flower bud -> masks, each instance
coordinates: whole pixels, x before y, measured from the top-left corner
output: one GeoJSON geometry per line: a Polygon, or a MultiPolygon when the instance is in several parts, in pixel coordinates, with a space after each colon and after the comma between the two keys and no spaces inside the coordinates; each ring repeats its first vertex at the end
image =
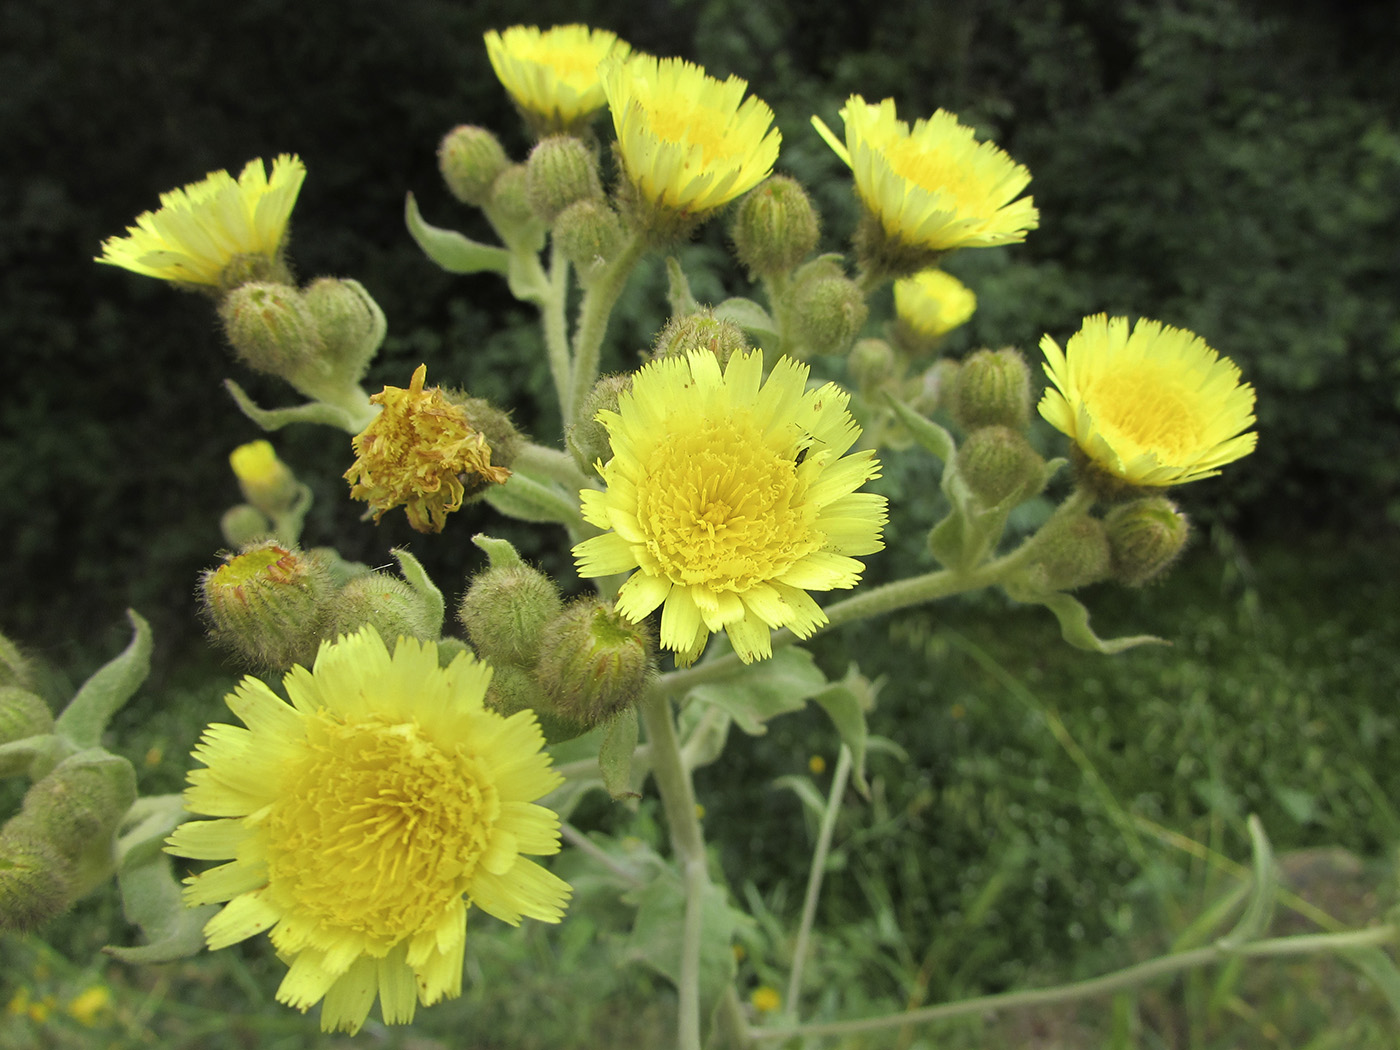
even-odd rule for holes
{"type": "Polygon", "coordinates": [[[465,204],[480,207],[490,199],[493,183],[510,163],[499,141],[490,130],[470,125],[461,125],[448,133],[441,141],[438,152],[439,169],[450,192],[465,204]]]}
{"type": "Polygon", "coordinates": [[[270,519],[255,507],[245,502],[234,506],[225,511],[220,520],[220,530],[226,544],[232,548],[239,548],[272,538],[276,529],[270,519]]]}
{"type": "Polygon", "coordinates": [[[545,631],[534,676],[545,692],[548,713],[562,722],[577,727],[577,733],[585,732],[637,703],[655,669],[655,643],[646,625],[629,623],[610,603],[597,598],[580,598],[569,604],[545,631]]]}
{"type": "Polygon", "coordinates": [[[551,578],[538,570],[523,564],[510,566],[492,567],[476,575],[459,605],[458,616],[473,646],[482,657],[498,667],[508,664],[531,667],[537,658],[544,629],[562,612],[563,602],[551,578]]]}
{"type": "Polygon", "coordinates": [[[1031,542],[1035,544],[1034,556],[1027,573],[1028,580],[1036,589],[1052,591],[1067,591],[1103,580],[1108,576],[1111,565],[1111,556],[1105,528],[1101,521],[1087,514],[1064,521],[1051,521],[1031,542]]]}
{"type": "Polygon", "coordinates": [[[359,281],[346,278],[321,277],[312,282],[303,292],[303,298],[315,321],[324,346],[325,358],[330,370],[345,383],[358,383],[383,342],[387,331],[387,322],[383,311],[359,281]]]}
{"type": "Polygon", "coordinates": [[[668,357],[683,357],[695,350],[707,350],[714,354],[722,368],[734,352],[743,352],[752,348],[742,329],[736,323],[716,318],[711,310],[705,309],[694,313],[673,317],[656,337],[652,360],[668,357]]]}
{"type": "Polygon", "coordinates": [[[799,182],[789,176],[773,175],[745,195],[739,203],[730,230],[736,257],[754,279],[774,277],[791,271],[815,249],[819,236],[819,219],[806,192],[799,182]]]}
{"type": "Polygon", "coordinates": [[[536,216],[527,192],[527,170],[524,164],[514,164],[505,168],[493,183],[489,200],[486,205],[488,217],[506,244],[536,248],[543,246],[545,227],[536,216]]]}
{"type": "Polygon", "coordinates": [[[1189,520],[1168,500],[1161,497],[1148,497],[1115,506],[1106,516],[1105,522],[1112,559],[1113,575],[1121,582],[1129,586],[1140,586],[1157,577],[1170,565],[1185,547],[1190,531],[1189,520]]]}
{"type": "Polygon", "coordinates": [[[0,745],[25,739],[32,736],[51,733],[54,723],[51,711],[43,699],[28,690],[16,685],[0,686],[0,745]]]}
{"type": "Polygon", "coordinates": [[[249,545],[217,569],[205,571],[198,584],[212,641],[232,650],[258,668],[282,671],[298,663],[310,667],[322,639],[332,587],[328,571],[321,559],[267,540],[249,545]]]}
{"type": "Polygon", "coordinates": [[[939,269],[930,269],[894,282],[893,292],[896,320],[895,338],[910,354],[924,354],[933,351],[943,336],[967,322],[975,312],[977,303],[975,294],[954,277],[939,269]]]}
{"type": "Polygon", "coordinates": [[[66,910],[71,902],[71,866],[51,844],[16,818],[0,830],[0,930],[23,934],[33,931],[66,910]]]}
{"type": "Polygon", "coordinates": [[[267,516],[274,516],[288,509],[300,497],[300,486],[292,472],[277,456],[271,442],[259,440],[236,447],[230,455],[229,461],[245,500],[255,508],[267,516]]]}
{"type": "Polygon", "coordinates": [[[1024,358],[1016,349],[1008,348],[997,351],[978,350],[963,361],[951,390],[949,408],[955,422],[966,431],[989,426],[1002,426],[1021,431],[1028,429],[1030,417],[1030,399],[1029,370],[1024,358]]]}
{"type": "Polygon", "coordinates": [[[876,390],[895,377],[899,369],[898,358],[889,343],[882,339],[866,338],[857,341],[852,348],[847,362],[850,375],[862,390],[876,390]]]}
{"type": "Polygon", "coordinates": [[[607,428],[595,418],[599,411],[617,411],[620,395],[631,389],[632,376],[626,373],[603,376],[597,381],[586,398],[579,415],[579,421],[570,427],[566,434],[566,443],[581,469],[592,476],[598,476],[597,464],[607,462],[613,457],[607,428]]]}
{"type": "Polygon", "coordinates": [[[96,748],[71,755],[28,789],[20,812],[6,827],[44,840],[71,867],[76,895],[81,895],[111,873],[113,839],[119,823],[136,799],[136,776],[129,761],[96,748]]]}
{"type": "Polygon", "coordinates": [[[807,354],[844,354],[849,350],[864,324],[868,313],[865,297],[856,283],[845,276],[838,265],[823,259],[807,266],[800,271],[794,291],[792,308],[795,335],[807,354]]]}
{"type": "Polygon", "coordinates": [[[401,578],[378,572],[371,572],[351,578],[328,602],[326,625],[322,636],[328,640],[352,633],[367,625],[375,629],[391,650],[399,636],[436,641],[438,634],[436,613],[422,595],[401,578]]]}
{"type": "Polygon", "coordinates": [[[525,192],[536,217],[546,224],[553,224],[557,216],[569,205],[582,200],[602,201],[603,194],[596,158],[591,150],[578,138],[568,135],[552,135],[537,142],[526,163],[525,192]]]}
{"type": "Polygon", "coordinates": [[[324,360],[325,349],[315,318],[300,293],[289,285],[266,282],[250,282],[240,286],[226,297],[219,308],[226,335],[238,358],[252,369],[293,381],[293,377],[308,376],[326,370],[324,360]]]}
{"type": "Polygon", "coordinates": [[[1044,485],[1044,461],[1020,432],[1001,426],[989,426],[975,429],[957,449],[955,461],[960,475],[984,507],[995,507],[1014,495],[1014,503],[1019,503],[1039,493],[1044,485]]]}
{"type": "MultiPolygon", "coordinates": [[[[492,464],[500,468],[509,468],[514,462],[525,440],[510,418],[510,413],[497,407],[487,399],[472,397],[461,391],[453,390],[446,393],[447,400],[461,409],[472,429],[483,436],[491,452],[492,464]]],[[[484,482],[478,482],[475,491],[467,493],[469,497],[486,489],[488,485],[484,482]]]]}
{"type": "Polygon", "coordinates": [[[580,272],[584,278],[613,259],[623,242],[624,232],[620,217],[604,200],[580,199],[565,208],[554,219],[553,234],[556,243],[563,254],[580,272]]]}

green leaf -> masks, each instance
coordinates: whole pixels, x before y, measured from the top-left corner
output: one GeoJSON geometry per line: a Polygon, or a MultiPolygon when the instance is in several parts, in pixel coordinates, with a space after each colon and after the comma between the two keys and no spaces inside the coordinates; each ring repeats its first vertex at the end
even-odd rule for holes
{"type": "Polygon", "coordinates": [[[776,651],[771,658],[750,665],[741,677],[724,683],[697,686],[690,694],[698,703],[715,705],[729,714],[740,729],[751,735],[760,735],[766,732],[765,722],[779,714],[800,709],[827,685],[825,677],[815,665],[810,654],[800,647],[790,646],[776,651]]]}
{"type": "Polygon", "coordinates": [[[235,381],[226,379],[223,384],[242,412],[265,431],[271,432],[293,423],[307,423],[330,426],[354,435],[362,429],[345,409],[319,401],[310,402],[296,407],[267,410],[257,405],[235,381]]]}
{"type": "Polygon", "coordinates": [[[1218,940],[1217,945],[1227,950],[1247,943],[1261,936],[1267,929],[1273,913],[1278,885],[1278,868],[1269,842],[1258,816],[1251,814],[1247,823],[1252,845],[1252,892],[1241,917],[1231,932],[1218,940]]]}
{"type": "Polygon", "coordinates": [[[1152,635],[1140,635],[1107,640],[1101,639],[1089,628],[1089,612],[1077,599],[1063,592],[1033,592],[1023,587],[1007,586],[1005,590],[1013,600],[1043,605],[1055,614],[1059,621],[1063,639],[1076,648],[1108,655],[1119,653],[1140,645],[1170,645],[1168,641],[1152,635]]]}
{"type": "Polygon", "coordinates": [[[946,464],[951,462],[956,449],[955,441],[949,432],[887,393],[887,398],[901,422],[907,427],[917,443],[946,464]]]}
{"type": "Polygon", "coordinates": [[[865,762],[868,738],[866,715],[874,706],[876,696],[883,682],[872,682],[864,677],[853,662],[842,680],[814,696],[813,700],[825,710],[835,726],[843,742],[851,751],[853,781],[863,797],[870,799],[870,789],[865,777],[865,762]]]}
{"type": "Polygon", "coordinates": [[[445,614],[445,601],[442,593],[429,577],[421,563],[405,549],[395,549],[391,552],[398,562],[404,578],[418,595],[427,603],[435,625],[435,635],[441,636],[445,614]]]}
{"type": "Polygon", "coordinates": [[[754,340],[756,345],[773,350],[777,349],[781,341],[777,323],[759,303],[743,297],[732,297],[715,306],[714,313],[716,318],[734,323],[747,332],[754,340]]]}
{"type": "Polygon", "coordinates": [[[666,267],[668,279],[668,302],[672,316],[677,318],[692,315],[700,310],[700,305],[691,291],[688,280],[678,259],[669,255],[666,260],[666,267]]]}
{"type": "Polygon", "coordinates": [[[38,780],[76,750],[65,737],[54,734],[39,734],[0,745],[0,777],[27,775],[32,780],[38,780]]]}
{"type": "Polygon", "coordinates": [[[133,637],[127,648],[118,656],[99,669],[86,681],[55,722],[54,732],[69,739],[78,748],[97,747],[109,720],[134,694],[149,673],[152,639],[150,627],[143,617],[129,609],[127,615],[133,627],[133,637]]]}
{"type": "Polygon", "coordinates": [[[1368,978],[1382,994],[1398,1019],[1400,1019],[1400,970],[1388,954],[1380,947],[1369,947],[1340,952],[1342,956],[1368,978]]]}
{"type": "Polygon", "coordinates": [[[614,801],[641,797],[632,784],[632,761],[639,737],[639,727],[636,709],[631,707],[623,710],[608,723],[598,752],[599,766],[604,786],[614,801]]]}
{"type": "Polygon", "coordinates": [[[117,846],[120,863],[116,875],[127,920],[141,928],[147,944],[130,948],[107,946],[102,951],[128,963],[161,963],[192,956],[204,948],[203,926],[218,909],[217,905],[189,908],[183,903],[180,886],[173,873],[171,858],[163,853],[162,846],[170,832],[187,817],[178,796],[140,799],[132,808],[132,814],[144,813],[136,827],[122,836],[117,846]]]}
{"type": "Polygon", "coordinates": [[[582,528],[582,519],[576,494],[551,481],[541,481],[517,471],[513,473],[504,485],[494,485],[486,492],[485,501],[505,515],[528,522],[562,524],[574,528],[582,528]]]}
{"type": "Polygon", "coordinates": [[[449,273],[464,274],[488,271],[506,274],[510,267],[510,253],[502,247],[478,243],[457,232],[433,226],[424,221],[412,193],[406,197],[405,220],[410,234],[428,257],[441,268],[449,273]]]}
{"type": "Polygon", "coordinates": [[[772,783],[775,788],[791,790],[809,812],[814,821],[820,825],[826,811],[827,801],[809,777],[789,774],[775,778],[772,783]]]}
{"type": "Polygon", "coordinates": [[[473,544],[486,553],[490,567],[495,569],[514,568],[524,564],[517,550],[509,541],[495,538],[479,532],[472,537],[473,544]]]}

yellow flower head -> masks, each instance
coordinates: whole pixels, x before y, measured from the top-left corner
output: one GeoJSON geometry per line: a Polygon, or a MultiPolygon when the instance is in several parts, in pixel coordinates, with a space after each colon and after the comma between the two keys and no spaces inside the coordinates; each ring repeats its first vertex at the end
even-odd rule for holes
{"type": "Polygon", "coordinates": [[[224,269],[239,256],[254,257],[249,261],[270,271],[279,267],[288,221],[306,173],[301,159],[285,154],[274,159],[270,178],[261,159],[249,161],[236,181],[227,171],[212,172],[203,180],[161,195],[161,209],[141,214],[125,236],[106,239],[97,261],[180,284],[219,287],[224,269]]]}
{"type": "Polygon", "coordinates": [[[748,82],[733,75],[722,82],[707,75],[702,68],[682,60],[637,55],[626,61],[610,61],[601,72],[615,127],[617,144],[627,179],[641,206],[661,226],[696,221],[757,185],[768,176],[777,157],[781,138],[768,105],[755,97],[743,98],[748,82]]]}
{"type": "Polygon", "coordinates": [[[871,249],[895,258],[899,265],[886,267],[911,272],[923,268],[939,253],[962,247],[985,247],[1023,241],[1027,231],[1038,226],[1038,213],[1030,197],[1016,199],[1030,181],[1030,172],[993,144],[977,142],[972,128],[962,125],[954,114],[941,110],[911,126],[898,119],[892,98],[873,105],[854,95],[840,112],[845,125],[845,145],[815,116],[812,123],[835,152],[852,168],[855,186],[870,220],[865,236],[871,249]]]}
{"type": "Polygon", "coordinates": [[[534,26],[513,26],[500,33],[493,30],[485,33],[485,43],[492,67],[518,107],[540,135],[576,132],[607,103],[598,70],[599,64],[611,56],[626,58],[632,47],[609,31],[573,24],[542,30],[534,26]]]}
{"type": "Polygon", "coordinates": [[[931,342],[966,323],[975,313],[977,302],[976,295],[956,278],[939,269],[928,269],[894,283],[894,299],[896,318],[921,340],[931,342]]]}
{"type": "Polygon", "coordinates": [[[761,351],[735,352],[723,370],[712,352],[656,360],[638,371],[616,410],[597,414],[609,434],[613,457],[599,468],[607,489],[581,492],[584,519],[607,532],[574,546],[581,576],[604,576],[636,569],[619,591],[616,610],[635,622],[662,605],[660,639],[682,666],[695,661],[711,632],[724,630],[745,663],[771,655],[770,628],[786,627],[805,639],[827,618],[806,591],[854,587],[864,566],[852,556],[881,551],[887,501],[883,496],[855,491],[880,472],[871,450],[845,456],[861,432],[847,410],[848,395],[833,384],[807,392],[808,367],[783,357],[764,383],[761,351]]]}
{"type": "Polygon", "coordinates": [[[492,670],[466,652],[441,668],[435,644],[400,639],[392,655],[373,628],[323,644],[311,672],[298,664],[283,678],[288,704],[259,679],[247,677],[225,701],[245,726],[210,724],[193,754],[208,768],[193,770],[185,797],[188,810],[217,818],[183,824],[167,839],[167,850],[179,856],[226,862],[189,879],[184,897],[188,906],[228,902],[203,930],[210,949],[227,947],[265,930],[289,968],[276,998],[303,1011],[322,1001],[322,1030],[358,1031],[378,995],[384,1023],[408,1023],[417,1007],[460,994],[467,912],[471,904],[513,925],[524,916],[557,923],[571,893],[567,884],[522,854],[552,854],[559,850],[558,818],[535,801],[559,785],[533,711],[502,717],[482,704],[492,670]]]}
{"type": "Polygon", "coordinates": [[[1040,343],[1046,358],[1045,370],[1052,383],[1039,404],[1040,415],[1073,440],[1080,451],[1098,469],[1131,486],[1163,487],[1217,475],[1219,467],[1253,451],[1258,434],[1242,432],[1254,422],[1254,388],[1241,382],[1240,370],[1191,332],[1140,319],[1130,333],[1127,318],[1087,317],[1080,331],[1069,339],[1063,351],[1048,334],[1040,343]]]}
{"type": "Polygon", "coordinates": [[[418,366],[407,389],[388,386],[369,400],[384,409],[352,442],[357,459],[343,476],[352,483],[351,497],[369,502],[377,523],[386,511],[403,504],[411,525],[420,532],[441,532],[448,513],[460,508],[465,497],[485,489],[489,484],[502,484],[511,476],[508,468],[491,465],[491,450],[484,435],[473,427],[466,411],[437,387],[424,391],[426,365],[418,366]]]}
{"type": "Polygon", "coordinates": [[[230,453],[229,461],[246,501],[265,513],[274,514],[286,509],[297,498],[299,485],[291,470],[278,458],[272,444],[266,440],[258,440],[238,446],[230,453]]]}

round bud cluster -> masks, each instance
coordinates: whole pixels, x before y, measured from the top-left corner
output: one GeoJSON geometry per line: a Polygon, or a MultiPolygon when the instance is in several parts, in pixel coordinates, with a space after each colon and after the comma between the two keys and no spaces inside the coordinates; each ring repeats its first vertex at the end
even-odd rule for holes
{"type": "Polygon", "coordinates": [[[1009,501],[1013,505],[1037,495],[1044,485],[1044,461],[1020,432],[1004,426],[985,426],[974,430],[956,450],[956,464],[959,474],[984,507],[993,507],[1009,501]]]}
{"type": "Polygon", "coordinates": [[[1012,348],[993,351],[985,349],[973,353],[962,362],[950,392],[949,409],[957,425],[970,432],[980,427],[999,426],[1024,431],[1029,427],[1031,398],[1028,366],[1020,352],[1012,348]]]}
{"type": "Polygon", "coordinates": [[[526,163],[525,193],[536,217],[547,225],[552,225],[563,210],[579,201],[603,201],[603,192],[596,159],[592,151],[578,138],[566,135],[553,135],[541,140],[533,149],[526,163]]]}
{"type": "Polygon", "coordinates": [[[219,307],[226,335],[239,360],[254,370],[292,380],[313,370],[324,371],[325,347],[315,317],[300,292],[289,284],[255,281],[243,284],[228,294],[219,307]]]}
{"type": "Polygon", "coordinates": [[[1159,496],[1154,496],[1123,503],[1112,508],[1105,517],[1105,522],[1115,578],[1128,586],[1141,586],[1158,577],[1170,566],[1185,547],[1190,535],[1189,521],[1171,501],[1159,496]]]}
{"type": "Polygon", "coordinates": [[[1029,543],[1034,543],[1034,554],[1027,573],[1027,580],[1036,589],[1046,591],[1068,591],[1107,579],[1110,573],[1112,557],[1104,522],[1086,514],[1060,521],[1052,521],[1029,543]]]}
{"type": "Polygon", "coordinates": [[[752,348],[743,330],[733,322],[716,318],[712,310],[705,309],[685,315],[673,317],[657,335],[652,356],[653,360],[668,357],[683,357],[694,351],[705,350],[714,354],[723,368],[733,353],[747,351],[752,348]]]}
{"type": "Polygon", "coordinates": [[[845,354],[851,347],[864,324],[868,314],[866,299],[859,286],[844,274],[840,266],[829,258],[821,258],[805,265],[795,276],[791,297],[791,307],[794,333],[802,349],[801,354],[845,354]]]}
{"type": "Polygon", "coordinates": [[[358,382],[382,344],[387,331],[387,322],[383,311],[359,281],[346,278],[321,277],[310,283],[303,292],[306,306],[314,320],[323,342],[326,359],[337,376],[348,382],[358,382]]]}
{"type": "Polygon", "coordinates": [[[613,259],[623,244],[624,230],[620,217],[605,200],[586,198],[574,201],[557,214],[554,220],[553,233],[555,242],[563,254],[580,272],[581,278],[586,282],[590,276],[613,259]]]}
{"type": "Polygon", "coordinates": [[[488,129],[463,124],[449,132],[441,141],[438,152],[439,169],[449,190],[458,200],[476,207],[485,205],[490,199],[494,182],[510,163],[497,137],[488,129]]]}
{"type": "Polygon", "coordinates": [[[814,250],[819,238],[819,221],[817,213],[801,184],[789,176],[773,175],[747,194],[739,202],[730,230],[736,256],[753,278],[770,278],[790,272],[814,250]]]}

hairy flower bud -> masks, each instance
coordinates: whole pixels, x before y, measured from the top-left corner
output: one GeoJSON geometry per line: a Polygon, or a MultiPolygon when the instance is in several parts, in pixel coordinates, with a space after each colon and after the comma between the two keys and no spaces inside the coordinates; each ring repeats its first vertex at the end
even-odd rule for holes
{"type": "Polygon", "coordinates": [[[310,667],[322,638],[332,586],[328,570],[321,559],[267,539],[250,545],[218,567],[201,575],[199,590],[212,641],[232,650],[259,668],[282,671],[297,663],[310,667]]]}
{"type": "Polygon", "coordinates": [[[629,373],[602,376],[595,384],[585,400],[577,422],[566,432],[566,443],[581,469],[593,476],[598,476],[597,464],[607,462],[613,457],[607,429],[596,418],[598,411],[617,411],[620,396],[631,388],[632,377],[629,373]]]}
{"type": "Polygon", "coordinates": [[[746,351],[751,348],[746,335],[736,323],[716,318],[712,310],[707,309],[672,318],[656,337],[653,359],[668,357],[683,357],[696,350],[706,350],[714,354],[722,368],[733,353],[746,351]]]}
{"type": "Polygon", "coordinates": [[[51,732],[54,724],[52,713],[43,698],[17,685],[0,685],[0,745],[51,732]]]}
{"type": "Polygon", "coordinates": [[[596,159],[593,153],[580,139],[570,135],[552,135],[541,140],[533,149],[526,163],[525,193],[536,217],[551,226],[561,211],[573,203],[584,200],[602,201],[603,193],[596,159]]]}
{"type": "Polygon", "coordinates": [[[60,855],[57,849],[17,817],[0,830],[0,930],[23,934],[33,931],[66,910],[71,902],[71,864],[60,855]]]}
{"type": "Polygon", "coordinates": [[[819,218],[804,188],[794,178],[773,174],[739,201],[730,230],[736,257],[754,279],[771,277],[790,272],[815,249],[819,236],[819,218]]]}
{"type": "Polygon", "coordinates": [[[975,429],[957,449],[956,463],[961,477],[985,507],[993,507],[1014,496],[1014,502],[1019,503],[1039,493],[1044,483],[1044,461],[1020,432],[1001,426],[988,426],[975,429]]]}
{"type": "Polygon", "coordinates": [[[1029,426],[1031,398],[1028,367],[1021,353],[1011,347],[995,351],[984,349],[969,355],[962,363],[952,388],[949,409],[959,426],[968,431],[987,426],[1002,426],[1024,432],[1029,426]]]}
{"type": "Polygon", "coordinates": [[[492,567],[476,575],[459,605],[458,616],[473,646],[481,656],[496,666],[511,664],[527,667],[533,665],[537,657],[545,628],[562,612],[563,603],[555,584],[545,573],[523,564],[492,567]]]}
{"type": "Polygon", "coordinates": [[[485,206],[488,216],[500,235],[508,244],[538,248],[543,246],[546,227],[538,219],[530,202],[527,190],[527,172],[525,164],[514,164],[505,168],[493,183],[489,199],[485,206]]]}
{"type": "Polygon", "coordinates": [[[1034,555],[1027,574],[1029,582],[1039,590],[1066,591],[1104,580],[1110,574],[1111,554],[1104,524],[1098,519],[1084,514],[1065,521],[1051,521],[1031,542],[1035,544],[1034,555]]]}
{"type": "Polygon", "coordinates": [[[399,636],[435,641],[438,635],[437,617],[425,597],[402,579],[381,572],[371,572],[354,577],[336,592],[327,604],[327,615],[323,636],[327,641],[353,633],[367,625],[373,627],[391,650],[399,636]]]}
{"type": "Polygon", "coordinates": [[[899,370],[898,358],[889,343],[882,339],[869,338],[858,340],[852,348],[848,360],[848,368],[851,376],[862,390],[876,390],[895,377],[899,370]]]}
{"type": "Polygon", "coordinates": [[[226,335],[238,358],[251,369],[281,377],[295,383],[303,377],[327,371],[324,358],[325,349],[315,318],[300,292],[290,285],[268,282],[248,282],[233,290],[221,303],[220,312],[226,335]]]}
{"type": "Polygon", "coordinates": [[[1153,496],[1117,505],[1106,515],[1105,522],[1115,578],[1129,586],[1140,586],[1161,575],[1184,549],[1190,534],[1189,521],[1172,502],[1162,497],[1153,496]]]}
{"type": "Polygon", "coordinates": [[[646,626],[629,622],[606,601],[596,598],[580,598],[569,604],[545,633],[534,675],[547,697],[546,709],[555,718],[583,733],[636,704],[656,667],[655,642],[646,626]]]}
{"type": "Polygon", "coordinates": [[[799,273],[793,295],[792,310],[796,337],[806,354],[844,354],[849,350],[864,324],[868,313],[865,297],[858,285],[844,274],[838,265],[825,259],[807,265],[799,273]]]}
{"type": "Polygon", "coordinates": [[[623,243],[624,233],[621,219],[606,201],[588,198],[575,201],[560,212],[554,220],[553,231],[555,242],[566,258],[578,269],[585,280],[595,271],[612,260],[623,243]]]}
{"type": "Polygon", "coordinates": [[[310,283],[302,294],[306,305],[315,320],[330,370],[345,383],[358,383],[383,342],[387,331],[387,322],[383,311],[360,282],[346,278],[321,277],[310,283]]]}
{"type": "Polygon", "coordinates": [[[493,183],[510,163],[498,139],[491,131],[477,126],[461,125],[449,132],[441,141],[438,152],[439,169],[450,192],[459,200],[473,206],[482,206],[490,199],[493,183]]]}
{"type": "Polygon", "coordinates": [[[118,823],[136,799],[135,772],[127,760],[98,749],[92,749],[71,755],[33,785],[25,795],[20,814],[14,821],[39,834],[64,857],[75,860],[84,856],[97,841],[110,845],[118,823]]]}

